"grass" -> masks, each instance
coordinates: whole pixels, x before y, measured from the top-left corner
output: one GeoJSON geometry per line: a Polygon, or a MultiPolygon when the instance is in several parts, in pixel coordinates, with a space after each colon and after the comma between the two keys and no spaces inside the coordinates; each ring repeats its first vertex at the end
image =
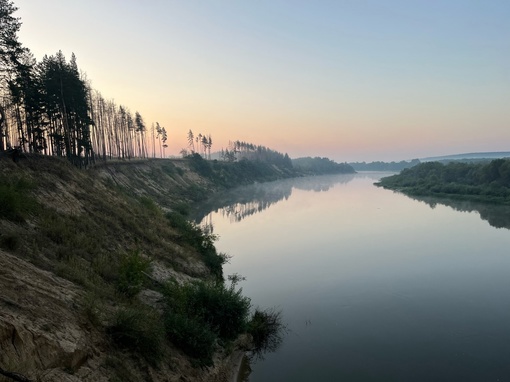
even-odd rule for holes
{"type": "Polygon", "coordinates": [[[202,259],[213,275],[219,280],[223,280],[223,273],[222,268],[229,258],[225,255],[217,252],[214,243],[217,238],[214,234],[207,233],[197,225],[189,221],[182,215],[176,212],[170,212],[165,215],[171,226],[177,230],[178,234],[176,240],[180,245],[191,247],[201,255],[202,259]]]}
{"type": "Polygon", "coordinates": [[[121,257],[120,265],[116,285],[118,291],[129,298],[133,298],[135,296],[142,290],[151,264],[151,260],[140,255],[139,251],[135,251],[121,257]]]}
{"type": "Polygon", "coordinates": [[[190,207],[188,203],[180,202],[176,203],[174,203],[173,207],[173,211],[185,217],[189,215],[190,213],[190,207]]]}
{"type": "Polygon", "coordinates": [[[0,176],[0,219],[4,219],[16,222],[24,222],[27,216],[36,212],[38,204],[32,196],[31,191],[35,188],[35,184],[24,177],[20,176],[10,177],[4,176],[0,176]]]}
{"type": "Polygon", "coordinates": [[[0,248],[12,252],[14,252],[21,247],[21,239],[19,235],[14,233],[9,233],[5,234],[1,234],[0,237],[0,248]]]}
{"type": "Polygon", "coordinates": [[[187,354],[194,358],[199,366],[212,366],[213,362],[212,358],[214,353],[217,335],[199,319],[177,312],[167,311],[164,317],[166,334],[169,340],[187,354]]]}
{"type": "Polygon", "coordinates": [[[161,361],[164,356],[164,347],[165,329],[159,313],[149,306],[142,304],[133,304],[117,310],[110,325],[107,327],[107,332],[118,346],[132,351],[138,354],[151,364],[156,365],[161,361]]]}
{"type": "Polygon", "coordinates": [[[159,207],[151,198],[144,196],[143,196],[139,198],[141,204],[144,208],[147,211],[152,214],[161,214],[161,211],[159,207]]]}

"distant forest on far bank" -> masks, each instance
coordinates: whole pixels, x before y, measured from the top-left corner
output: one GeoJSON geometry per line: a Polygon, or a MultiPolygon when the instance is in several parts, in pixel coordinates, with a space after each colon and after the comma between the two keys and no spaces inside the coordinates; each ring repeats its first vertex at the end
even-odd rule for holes
{"type": "Polygon", "coordinates": [[[421,163],[419,159],[414,159],[410,161],[401,160],[403,161],[397,162],[394,161],[390,162],[377,161],[369,162],[355,162],[347,163],[351,166],[357,171],[389,171],[398,172],[406,168],[409,168],[421,163]]]}
{"type": "Polygon", "coordinates": [[[451,198],[505,204],[510,204],[510,159],[497,159],[489,162],[473,163],[453,162],[446,164],[435,162],[426,162],[411,168],[405,169],[399,174],[383,178],[376,185],[411,195],[447,197],[451,198]]]}
{"type": "Polygon", "coordinates": [[[384,171],[399,172],[407,168],[413,167],[421,163],[434,162],[438,162],[443,164],[456,163],[487,163],[495,159],[501,159],[507,157],[508,152],[487,152],[485,153],[477,153],[465,154],[449,155],[441,157],[417,159],[408,160],[404,160],[397,162],[393,161],[389,162],[380,161],[366,162],[353,162],[347,163],[357,171],[384,171]]]}
{"type": "Polygon", "coordinates": [[[302,158],[292,159],[292,164],[295,169],[302,173],[307,174],[348,174],[355,173],[354,168],[348,164],[344,163],[337,163],[327,158],[315,157],[304,157],[302,158]]]}

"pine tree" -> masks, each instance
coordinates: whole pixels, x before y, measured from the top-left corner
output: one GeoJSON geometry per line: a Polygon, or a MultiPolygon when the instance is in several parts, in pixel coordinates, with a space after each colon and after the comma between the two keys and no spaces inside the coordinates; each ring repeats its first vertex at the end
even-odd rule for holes
{"type": "Polygon", "coordinates": [[[42,102],[51,143],[51,152],[58,156],[65,156],[74,163],[79,164],[84,160],[86,164],[93,154],[90,128],[93,123],[90,117],[90,108],[88,88],[80,76],[74,54],[68,64],[61,50],[55,56],[45,56],[42,62],[37,65],[37,75],[41,84],[42,102]]]}
{"type": "MultiPolygon", "coordinates": [[[[20,71],[26,69],[20,59],[27,51],[18,40],[18,33],[21,26],[21,22],[19,18],[14,17],[13,15],[17,8],[11,0],[0,0],[0,96],[5,96],[8,91],[10,83],[20,71]]],[[[7,123],[7,114],[3,103],[0,103],[0,151],[5,150],[8,144],[7,123]]]]}
{"type": "Polygon", "coordinates": [[[188,133],[188,145],[192,153],[196,152],[195,151],[194,142],[194,135],[191,129],[190,129],[188,133]]]}

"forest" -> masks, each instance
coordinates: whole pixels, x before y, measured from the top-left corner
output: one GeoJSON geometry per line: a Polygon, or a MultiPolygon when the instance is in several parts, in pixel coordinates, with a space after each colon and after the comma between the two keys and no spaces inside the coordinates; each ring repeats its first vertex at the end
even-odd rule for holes
{"type": "Polygon", "coordinates": [[[355,173],[355,170],[349,164],[343,163],[337,163],[327,158],[315,157],[306,157],[302,158],[293,159],[292,162],[293,166],[298,170],[306,174],[346,174],[355,173]]]}
{"type": "Polygon", "coordinates": [[[405,169],[399,174],[383,178],[377,185],[386,188],[403,192],[410,195],[429,196],[446,196],[450,198],[506,204],[510,204],[510,159],[497,159],[489,162],[477,163],[469,163],[455,162],[444,164],[437,162],[426,162],[411,168],[405,169]]]}
{"type": "Polygon", "coordinates": [[[237,140],[235,141],[230,141],[228,147],[224,150],[222,149],[220,154],[222,159],[228,161],[243,160],[241,159],[260,161],[275,165],[282,168],[291,169],[293,166],[290,157],[286,153],[284,154],[263,146],[237,140]]]}
{"type": "Polygon", "coordinates": [[[357,171],[395,171],[395,172],[403,170],[403,169],[412,167],[420,163],[420,159],[414,159],[410,161],[406,161],[394,162],[396,161],[388,162],[379,161],[369,162],[356,162],[348,163],[357,171]]]}
{"type": "Polygon", "coordinates": [[[17,9],[13,2],[6,0],[0,0],[0,153],[14,150],[24,153],[32,153],[64,157],[76,164],[86,164],[98,158],[117,158],[128,159],[134,157],[164,156],[168,137],[166,129],[156,122],[148,126],[139,112],[131,112],[129,108],[104,98],[99,91],[92,89],[85,75],[79,68],[75,54],[68,60],[61,51],[45,57],[38,63],[28,48],[23,46],[17,37],[22,21],[13,15],[17,9]]]}
{"type": "MultiPolygon", "coordinates": [[[[64,157],[77,166],[86,166],[98,160],[167,157],[165,150],[168,146],[168,130],[157,122],[148,124],[137,110],[133,113],[128,107],[105,98],[99,91],[92,88],[85,74],[78,66],[77,59],[73,53],[68,60],[61,51],[51,55],[46,55],[38,62],[28,48],[22,45],[18,38],[21,20],[13,15],[17,9],[11,0],[0,0],[0,121],[0,156],[9,156],[16,159],[25,153],[64,157]]],[[[292,161],[289,156],[264,146],[238,140],[229,141],[228,146],[215,154],[211,152],[213,143],[211,134],[195,133],[190,129],[187,135],[188,146],[180,151],[183,158],[197,155],[210,160],[214,157],[226,162],[247,161],[262,162],[289,172],[296,166],[296,170],[306,174],[339,173],[354,172],[347,164],[338,164],[325,158],[307,158],[292,161]]]]}
{"type": "MultiPolygon", "coordinates": [[[[98,90],[92,89],[84,73],[79,68],[74,53],[69,60],[60,51],[37,62],[30,51],[19,42],[18,37],[21,21],[12,15],[17,9],[11,1],[0,0],[0,23],[2,30],[0,37],[0,153],[15,152],[40,154],[63,157],[78,165],[86,165],[98,159],[129,159],[133,158],[164,157],[168,139],[167,129],[156,122],[148,126],[141,114],[104,97],[98,90]]],[[[264,162],[283,168],[292,169],[292,164],[289,156],[260,145],[235,140],[230,142],[226,149],[222,149],[219,158],[229,162],[245,159],[264,162]]],[[[193,133],[190,129],[187,137],[188,147],[180,150],[183,157],[196,154],[211,160],[212,134],[193,133]]]]}

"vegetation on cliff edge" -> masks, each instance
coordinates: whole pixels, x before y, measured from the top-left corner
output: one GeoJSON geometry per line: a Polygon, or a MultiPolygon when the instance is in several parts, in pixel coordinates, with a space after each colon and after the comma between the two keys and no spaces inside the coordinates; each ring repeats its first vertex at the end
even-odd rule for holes
{"type": "MultiPolygon", "coordinates": [[[[186,200],[175,200],[173,204],[182,208],[164,212],[151,196],[141,195],[128,185],[141,182],[147,190],[155,168],[170,179],[181,181],[179,188],[192,183],[205,191],[215,183],[190,181],[194,162],[212,168],[209,179],[215,179],[215,164],[199,158],[189,162],[190,169],[165,171],[164,167],[175,166],[169,161],[131,165],[131,178],[123,172],[112,178],[105,175],[117,172],[101,167],[83,172],[60,158],[37,156],[14,163],[6,159],[0,161],[0,249],[70,281],[84,291],[75,302],[85,320],[97,331],[105,334],[102,347],[107,347],[120,381],[123,368],[118,363],[124,353],[139,357],[156,369],[167,363],[174,353],[183,352],[193,359],[196,365],[211,365],[215,354],[242,333],[253,327],[250,302],[233,283],[228,286],[223,282],[222,266],[228,258],[214,248],[215,237],[187,220],[178,210],[185,210],[186,200]],[[120,186],[118,179],[130,180],[120,186]],[[132,171],[141,166],[145,172],[132,171]]],[[[243,161],[233,164],[223,164],[239,172],[243,161]]],[[[248,182],[249,171],[243,175],[248,182]]]]}

